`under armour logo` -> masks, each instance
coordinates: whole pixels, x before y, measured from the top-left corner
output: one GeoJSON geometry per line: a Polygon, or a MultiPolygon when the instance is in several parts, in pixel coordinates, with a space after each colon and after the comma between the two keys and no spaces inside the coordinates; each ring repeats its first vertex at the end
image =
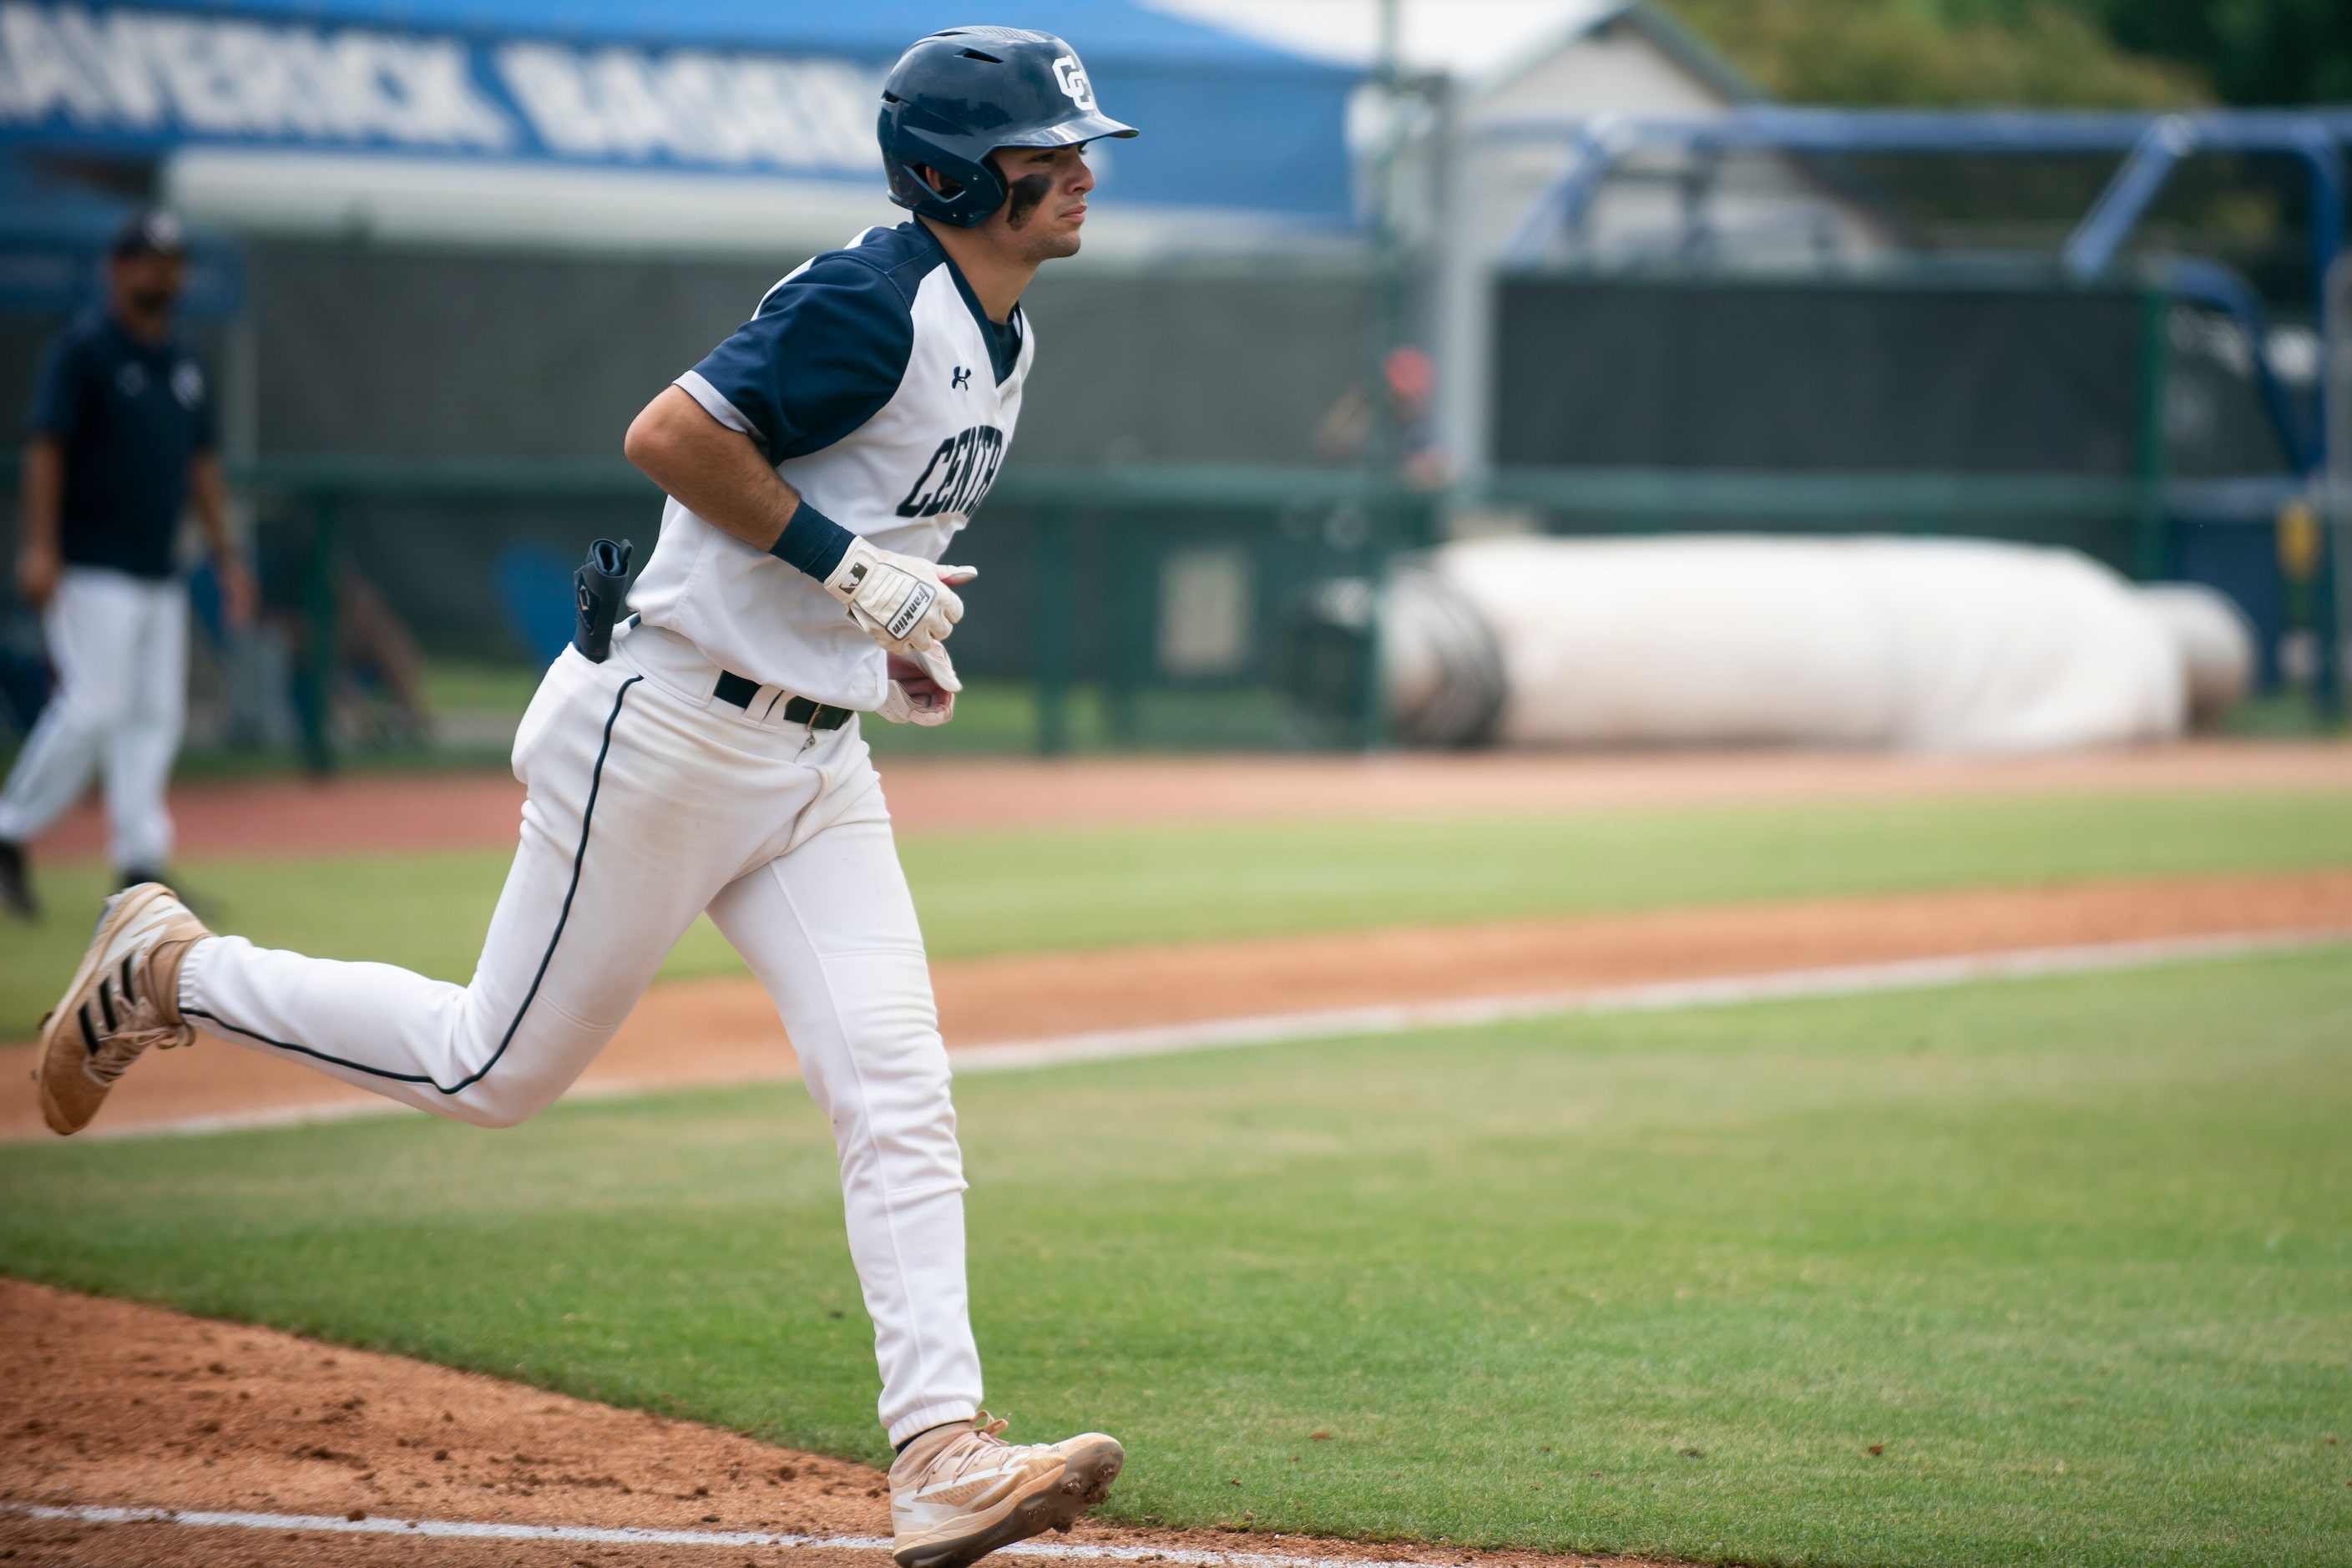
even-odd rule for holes
{"type": "Polygon", "coordinates": [[[961,390],[968,389],[971,371],[966,367],[956,366],[953,371],[951,381],[951,389],[961,390]]]}

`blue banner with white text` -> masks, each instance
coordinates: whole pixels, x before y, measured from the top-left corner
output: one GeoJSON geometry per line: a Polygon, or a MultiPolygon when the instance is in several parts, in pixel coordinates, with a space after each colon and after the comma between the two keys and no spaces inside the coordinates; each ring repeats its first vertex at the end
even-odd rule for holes
{"type": "MultiPolygon", "coordinates": [[[[879,183],[874,131],[881,78],[898,47],[787,49],[514,33],[426,29],[199,7],[94,6],[0,0],[0,141],[131,154],[192,144],[554,162],[578,165],[694,170],[879,183]]],[[[1144,138],[1118,145],[1103,181],[1105,201],[1246,210],[1332,226],[1351,217],[1344,115],[1354,73],[1277,56],[1226,60],[1112,47],[1089,52],[1096,93],[1107,110],[1142,126],[1144,138]]]]}

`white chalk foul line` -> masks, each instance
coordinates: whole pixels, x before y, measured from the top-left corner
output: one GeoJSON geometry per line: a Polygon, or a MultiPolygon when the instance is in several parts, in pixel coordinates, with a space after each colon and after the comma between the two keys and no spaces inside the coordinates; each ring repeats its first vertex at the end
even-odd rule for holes
{"type": "MultiPolygon", "coordinates": [[[[1461,1027],[1544,1017],[1652,1012],[1930,989],[1981,981],[2118,971],[2352,943],[2352,927],[2325,927],[2049,946],[1537,994],[1264,1015],[960,1047],[950,1052],[957,1074],[1023,1070],[1062,1065],[1439,1027],[1461,1027]]],[[[278,1109],[131,1125],[99,1136],[183,1135],[283,1126],[378,1114],[421,1114],[389,1100],[278,1109]]],[[[626,1081],[576,1086],[566,1098],[597,1099],[689,1090],[716,1085],[626,1081]]]]}
{"type": "Polygon", "coordinates": [[[1528,994],[1331,1009],[1067,1036],[957,1049],[950,1057],[957,1073],[1023,1069],[1054,1065],[1349,1036],[1475,1026],[1541,1017],[1664,1011],[1936,988],[1979,981],[2119,971],[2184,962],[2320,947],[2352,942],[2352,926],[2051,946],[1528,994]]]}
{"type": "Polygon", "coordinates": [[[425,1115],[429,1113],[395,1102],[372,1096],[363,1100],[291,1105],[258,1110],[232,1112],[147,1122],[136,1122],[115,1128],[101,1126],[88,1130],[90,1141],[155,1134],[193,1135],[297,1126],[393,1115],[425,1115]]]}
{"type": "MultiPolygon", "coordinates": [[[[115,1507],[0,1503],[0,1512],[30,1519],[102,1524],[151,1523],[198,1528],[621,1545],[814,1548],[839,1551],[887,1552],[894,1544],[888,1539],[760,1532],[514,1524],[368,1516],[355,1520],[343,1516],[115,1507]]],[[[1150,1560],[1209,1568],[1423,1568],[1417,1564],[1379,1559],[1333,1558],[1254,1552],[1226,1552],[1142,1546],[1082,1545],[1029,1542],[1000,1549],[999,1555],[1133,1562],[1150,1560]]]]}

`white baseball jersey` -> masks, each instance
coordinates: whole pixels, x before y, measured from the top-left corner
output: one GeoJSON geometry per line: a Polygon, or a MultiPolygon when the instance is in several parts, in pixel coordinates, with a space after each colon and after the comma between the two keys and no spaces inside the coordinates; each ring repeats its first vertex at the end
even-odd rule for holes
{"type": "MultiPolygon", "coordinates": [[[[676,383],[718,421],[751,437],[784,480],[822,513],[884,548],[936,561],[985,498],[1013,437],[1034,342],[1019,309],[1003,327],[990,321],[954,263],[927,229],[914,222],[866,231],[848,247],[817,256],[773,286],[750,321],[676,383]]],[[[687,637],[724,669],[837,707],[878,709],[887,694],[885,654],[821,585],[795,568],[717,528],[672,498],[666,506],[657,545],[627,600],[645,623],[687,637]]]]}

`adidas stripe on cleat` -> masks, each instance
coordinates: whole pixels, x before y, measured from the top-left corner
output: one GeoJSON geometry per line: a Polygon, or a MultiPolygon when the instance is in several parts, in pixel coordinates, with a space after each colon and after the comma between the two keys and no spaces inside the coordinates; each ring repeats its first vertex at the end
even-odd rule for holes
{"type": "Polygon", "coordinates": [[[87,1126],[123,1072],[149,1048],[172,1048],[193,1043],[195,1032],[181,1016],[174,995],[177,964],[171,964],[169,983],[158,986],[152,963],[161,950],[171,949],[176,960],[186,943],[211,934],[167,887],[145,882],[108,899],[90,942],[70,985],[41,1026],[38,1094],[45,1119],[54,1131],[68,1135],[87,1126]]]}

